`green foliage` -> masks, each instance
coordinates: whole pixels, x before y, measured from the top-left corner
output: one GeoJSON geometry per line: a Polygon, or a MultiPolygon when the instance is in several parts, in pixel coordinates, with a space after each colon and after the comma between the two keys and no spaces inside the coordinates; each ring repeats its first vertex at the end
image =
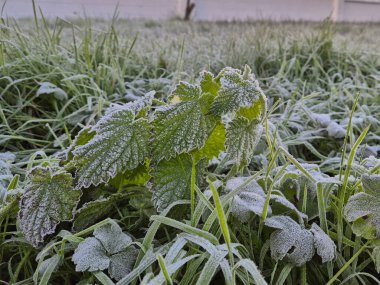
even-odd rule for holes
{"type": "Polygon", "coordinates": [[[380,237],[380,218],[379,214],[380,204],[380,175],[363,175],[362,178],[363,189],[364,191],[351,196],[346,205],[344,210],[345,216],[348,221],[353,223],[352,229],[354,233],[367,239],[374,239],[380,237]]]}
{"type": "Polygon", "coordinates": [[[60,222],[73,220],[73,212],[80,198],[81,192],[73,188],[73,178],[70,174],[61,170],[53,169],[49,167],[39,167],[34,169],[28,174],[28,179],[23,196],[20,202],[20,208],[19,217],[21,229],[26,239],[36,247],[43,243],[45,236],[54,233],[56,227],[60,222]]]}

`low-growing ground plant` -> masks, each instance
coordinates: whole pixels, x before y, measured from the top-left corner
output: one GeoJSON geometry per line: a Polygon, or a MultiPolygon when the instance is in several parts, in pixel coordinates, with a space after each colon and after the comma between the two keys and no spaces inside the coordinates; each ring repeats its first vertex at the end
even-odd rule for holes
{"type": "Polygon", "coordinates": [[[8,284],[378,284],[380,267],[379,184],[379,89],[380,71],[377,58],[336,45],[332,27],[327,25],[318,33],[291,41],[289,34],[271,33],[273,24],[257,23],[254,32],[240,32],[253,28],[244,24],[221,24],[224,35],[219,37],[220,25],[168,23],[142,23],[142,44],[135,50],[139,37],[125,39],[117,31],[117,22],[112,22],[106,32],[95,31],[90,23],[84,23],[83,31],[76,23],[35,21],[36,29],[30,32],[23,31],[18,25],[2,19],[0,31],[0,281],[8,284]],[[194,42],[154,43],[148,39],[158,30],[172,36],[184,29],[194,29],[194,42]],[[203,37],[211,34],[217,45],[205,44],[203,37]],[[199,67],[213,71],[204,71],[195,79],[199,67]],[[146,48],[152,44],[154,52],[146,48]]]}

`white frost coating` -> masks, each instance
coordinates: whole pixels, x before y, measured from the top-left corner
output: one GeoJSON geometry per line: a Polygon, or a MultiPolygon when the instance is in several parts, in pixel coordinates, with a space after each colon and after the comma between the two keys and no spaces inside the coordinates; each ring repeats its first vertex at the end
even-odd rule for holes
{"type": "Polygon", "coordinates": [[[314,245],[316,249],[317,253],[322,259],[322,263],[329,262],[327,261],[331,261],[334,259],[336,250],[336,246],[333,241],[317,224],[313,223],[310,231],[314,236],[314,245]]]}
{"type": "Polygon", "coordinates": [[[256,121],[251,122],[247,119],[243,117],[236,117],[232,122],[228,124],[227,130],[226,145],[226,150],[229,159],[235,161],[236,164],[240,166],[248,165],[252,158],[255,148],[260,140],[263,129],[262,124],[256,121]]]}
{"type": "Polygon", "coordinates": [[[347,220],[348,221],[353,223],[352,229],[355,234],[370,239],[376,238],[380,237],[380,175],[362,175],[362,182],[364,191],[356,194],[350,197],[344,209],[344,213],[347,220]]]}
{"type": "Polygon", "coordinates": [[[53,94],[55,98],[62,101],[63,100],[67,100],[68,98],[68,96],[66,92],[60,88],[53,84],[49,82],[42,82],[41,84],[40,82],[40,87],[37,91],[37,94],[35,95],[39,96],[45,94],[53,94]]]}
{"type": "Polygon", "coordinates": [[[239,109],[242,107],[249,107],[259,100],[260,97],[266,98],[265,97],[257,81],[251,73],[248,74],[248,78],[246,78],[242,75],[240,70],[235,69],[231,68],[226,68],[221,71],[222,76],[220,77],[221,88],[211,107],[211,111],[215,114],[219,115],[237,111],[239,109]]]}
{"type": "Polygon", "coordinates": [[[15,155],[9,152],[4,152],[6,153],[0,153],[0,204],[2,200],[3,195],[5,198],[6,194],[6,189],[8,186],[13,177],[12,173],[10,168],[16,157],[15,155]]]}
{"type": "Polygon", "coordinates": [[[109,266],[110,260],[107,255],[107,253],[98,239],[91,237],[89,237],[79,244],[74,253],[72,257],[73,264],[76,264],[76,271],[78,272],[91,271],[95,271],[107,269],[109,266]]]}
{"type": "Polygon", "coordinates": [[[178,97],[181,101],[185,101],[197,99],[199,98],[201,94],[201,90],[199,86],[182,81],[180,81],[180,83],[176,85],[169,98],[171,101],[174,97],[178,97]]]}
{"type": "MultiPolygon", "coordinates": [[[[253,180],[241,189],[238,194],[234,196],[231,209],[232,214],[237,217],[240,218],[241,222],[247,222],[249,219],[251,213],[261,216],[263,211],[266,195],[259,184],[253,180]]],[[[234,190],[240,186],[247,181],[250,177],[238,177],[227,180],[225,191],[230,192],[234,190]]],[[[272,214],[271,213],[271,209],[272,208],[268,207],[268,215],[272,214]]]]}
{"type": "Polygon", "coordinates": [[[346,130],[339,124],[331,119],[329,114],[312,114],[311,116],[312,118],[317,124],[326,129],[327,132],[329,137],[338,138],[344,138],[346,134],[346,130]]]}
{"type": "Polygon", "coordinates": [[[117,280],[121,279],[131,271],[135,262],[137,255],[137,251],[131,243],[133,242],[130,236],[123,232],[116,222],[112,220],[111,223],[94,230],[94,237],[87,238],[78,245],[72,257],[72,260],[76,266],[76,271],[80,272],[87,271],[95,271],[108,269],[111,277],[117,280]]]}
{"type": "Polygon", "coordinates": [[[78,182],[77,186],[87,188],[92,184],[96,186],[103,182],[107,183],[109,179],[115,177],[117,173],[136,168],[139,164],[143,163],[148,154],[150,131],[150,127],[146,119],[141,119],[135,120],[133,111],[121,108],[110,113],[102,118],[93,128],[97,133],[89,142],[82,146],[80,146],[74,150],[74,161],[80,166],[77,172],[78,182]]]}
{"type": "Polygon", "coordinates": [[[307,220],[308,216],[303,213],[297,209],[297,207],[284,197],[279,195],[272,194],[270,198],[272,202],[274,202],[273,208],[275,209],[276,203],[281,205],[285,207],[295,213],[298,217],[300,221],[307,220]]]}
{"type": "Polygon", "coordinates": [[[44,240],[45,236],[54,232],[57,225],[62,221],[68,221],[72,219],[74,210],[79,200],[81,193],[79,190],[75,190],[72,185],[73,181],[71,174],[61,171],[53,171],[52,169],[39,167],[32,169],[28,176],[29,180],[25,188],[25,192],[20,202],[19,220],[21,229],[26,239],[35,247],[39,246],[44,240]]]}
{"type": "Polygon", "coordinates": [[[155,94],[155,91],[150,91],[143,96],[133,101],[122,105],[113,103],[111,104],[110,108],[107,109],[105,115],[108,115],[116,111],[123,110],[129,110],[133,111],[135,116],[137,116],[138,112],[145,108],[150,107],[155,94]]]}
{"type": "Polygon", "coordinates": [[[154,123],[155,139],[153,145],[153,155],[158,160],[165,159],[169,159],[177,154],[188,152],[194,149],[201,148],[206,142],[214,122],[207,116],[201,110],[203,104],[202,99],[182,102],[163,110],[156,111],[154,123]]]}
{"type": "Polygon", "coordinates": [[[266,226],[278,229],[271,234],[270,241],[271,255],[276,261],[281,260],[286,257],[291,263],[297,266],[301,266],[312,259],[314,252],[314,241],[312,233],[309,231],[301,228],[300,225],[287,216],[274,216],[269,218],[265,222],[266,226]]]}

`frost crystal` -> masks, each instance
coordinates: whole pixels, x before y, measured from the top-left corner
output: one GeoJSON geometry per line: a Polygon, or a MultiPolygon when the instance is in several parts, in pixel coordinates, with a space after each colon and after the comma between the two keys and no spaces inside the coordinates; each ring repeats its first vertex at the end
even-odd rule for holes
{"type": "Polygon", "coordinates": [[[257,102],[262,95],[262,91],[258,83],[249,71],[246,77],[245,74],[241,74],[240,70],[230,68],[226,68],[221,71],[222,76],[220,77],[221,88],[219,92],[212,105],[211,109],[213,113],[219,115],[238,111],[242,107],[248,107],[252,106],[254,102],[257,102]]]}
{"type": "Polygon", "coordinates": [[[20,208],[19,217],[21,229],[25,237],[33,246],[37,247],[44,241],[44,237],[49,234],[54,233],[56,226],[62,221],[67,221],[72,219],[74,210],[79,200],[81,193],[79,190],[75,190],[72,185],[73,181],[72,175],[61,170],[55,171],[49,168],[41,168],[35,168],[28,174],[29,180],[25,188],[25,192],[20,202],[20,208]]]}
{"type": "Polygon", "coordinates": [[[135,168],[144,161],[148,154],[150,130],[150,127],[147,120],[143,119],[139,119],[135,120],[133,110],[120,108],[115,110],[102,118],[92,129],[97,133],[89,142],[82,146],[80,146],[74,150],[74,160],[79,167],[77,172],[78,182],[78,187],[88,187],[92,184],[96,186],[102,182],[106,183],[117,174],[135,168]]]}
{"type": "Polygon", "coordinates": [[[350,197],[345,207],[344,212],[347,221],[353,222],[352,229],[355,234],[368,239],[380,238],[380,175],[362,175],[362,182],[364,191],[356,194],[350,197]]]}
{"type": "MultiPolygon", "coordinates": [[[[242,188],[237,195],[235,195],[232,203],[231,212],[243,222],[247,222],[250,216],[250,213],[253,213],[257,215],[262,215],[263,208],[265,203],[266,195],[259,184],[253,180],[242,188]]],[[[225,191],[230,192],[234,190],[239,187],[249,179],[249,177],[237,177],[228,180],[226,184],[225,191]]],[[[271,209],[269,206],[268,211],[269,216],[271,213],[271,209]]]]}
{"type": "Polygon", "coordinates": [[[247,119],[243,117],[236,117],[232,122],[228,124],[227,131],[226,146],[226,150],[228,154],[229,159],[234,161],[237,165],[242,166],[248,165],[252,158],[254,150],[260,139],[263,129],[262,124],[256,121],[251,122],[247,119]]]}
{"type": "Polygon", "coordinates": [[[322,257],[322,262],[332,261],[335,256],[335,245],[331,238],[323,232],[318,225],[314,224],[310,230],[303,229],[300,225],[290,218],[286,216],[274,216],[269,218],[265,222],[266,226],[276,229],[271,235],[270,239],[271,255],[273,259],[278,260],[285,258],[295,265],[300,266],[311,260],[316,250],[318,255],[322,257]]]}
{"type": "Polygon", "coordinates": [[[95,271],[108,269],[111,277],[117,280],[121,279],[129,273],[133,267],[137,255],[137,251],[132,244],[131,246],[132,241],[131,237],[121,231],[123,230],[113,220],[108,224],[94,230],[94,237],[87,238],[79,244],[72,257],[72,261],[76,264],[76,271],[80,272],[87,271],[95,271]]]}

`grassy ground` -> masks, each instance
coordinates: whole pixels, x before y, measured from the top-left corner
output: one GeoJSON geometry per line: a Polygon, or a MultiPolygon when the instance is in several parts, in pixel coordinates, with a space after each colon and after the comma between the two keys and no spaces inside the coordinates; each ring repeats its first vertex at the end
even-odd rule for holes
{"type": "MultiPolygon", "coordinates": [[[[13,173],[25,174],[26,167],[32,165],[30,156],[41,150],[48,155],[67,148],[79,130],[96,122],[110,104],[128,102],[140,97],[148,91],[156,89],[158,98],[165,99],[180,79],[193,82],[203,68],[217,74],[225,66],[241,68],[246,64],[250,66],[257,77],[272,109],[269,115],[269,129],[278,145],[287,149],[301,163],[317,163],[322,172],[331,176],[341,175],[346,166],[348,154],[353,148],[355,157],[348,171],[354,181],[348,186],[350,195],[356,192],[360,175],[366,172],[377,173],[379,164],[380,114],[380,61],[379,56],[380,30],[378,24],[340,24],[336,25],[304,23],[214,23],[126,21],[107,22],[88,19],[84,20],[45,22],[2,20],[0,30],[0,152],[10,151],[16,155],[16,160],[11,169],[13,173]],[[329,114],[335,124],[330,129],[316,118],[315,114],[329,114]],[[358,149],[353,144],[367,126],[369,130],[358,149]],[[347,145],[347,157],[342,158],[342,148],[347,145]],[[46,81],[58,88],[46,90],[46,81]]],[[[336,277],[350,284],[375,284],[377,273],[374,264],[376,257],[366,239],[353,235],[349,223],[339,214],[339,195],[331,194],[331,199],[326,197],[329,234],[337,245],[343,237],[335,224],[344,223],[344,247],[339,247],[336,261],[324,267],[318,267],[314,261],[306,267],[297,268],[273,261],[265,249],[269,244],[252,237],[261,223],[255,220],[252,225],[239,227],[238,220],[230,217],[229,224],[233,241],[244,244],[243,254],[256,262],[269,283],[278,284],[287,279],[288,284],[293,284],[302,277],[303,284],[321,284],[331,280],[341,267],[347,269],[336,277]],[[307,283],[304,279],[306,269],[308,273],[307,283]]],[[[37,265],[35,259],[38,252],[25,242],[16,224],[16,214],[3,215],[3,210],[1,217],[0,280],[15,282],[25,280],[30,283],[37,265]]],[[[125,209],[113,216],[123,221],[123,228],[133,233],[138,241],[144,240],[144,233],[138,228],[147,228],[150,215],[143,209],[125,209]]],[[[267,166],[273,152],[264,138],[256,151],[254,161],[247,171],[253,175],[267,166]]],[[[94,279],[75,272],[68,258],[53,278],[60,284],[94,279]]],[[[176,232],[166,232],[169,227],[160,233],[157,244],[164,245],[174,240],[176,232]]],[[[208,232],[220,237],[220,228],[215,224],[208,232]]],[[[184,271],[173,278],[187,277],[190,283],[194,281],[184,271]]],[[[162,267],[155,264],[150,269],[156,275],[162,267]]],[[[319,215],[311,215],[310,220],[320,222],[319,215]]],[[[217,285],[223,274],[219,272],[214,279],[217,285]]],[[[242,277],[243,283],[250,284],[251,279],[242,277]]],[[[292,196],[291,201],[298,206],[298,200],[292,196]]],[[[194,266],[195,277],[201,270],[194,266]]],[[[282,160],[275,165],[281,167],[282,160]]]]}

